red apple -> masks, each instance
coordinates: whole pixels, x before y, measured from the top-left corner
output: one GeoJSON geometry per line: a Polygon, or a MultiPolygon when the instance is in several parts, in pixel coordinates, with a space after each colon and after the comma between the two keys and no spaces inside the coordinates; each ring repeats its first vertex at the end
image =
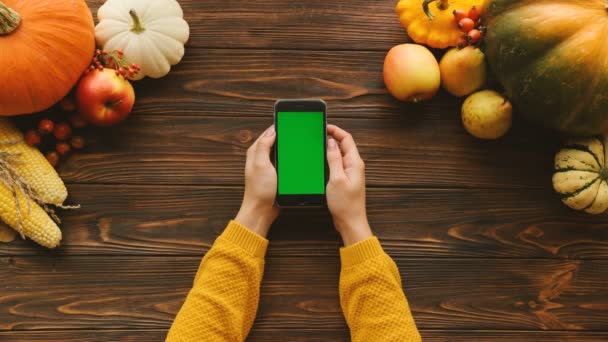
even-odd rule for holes
{"type": "Polygon", "coordinates": [[[79,112],[87,121],[94,125],[101,126],[112,126],[124,120],[130,113],[133,107],[135,99],[135,92],[130,82],[123,77],[116,74],[114,69],[105,68],[105,69],[91,71],[82,78],[79,83],[76,92],[76,100],[79,112]]]}

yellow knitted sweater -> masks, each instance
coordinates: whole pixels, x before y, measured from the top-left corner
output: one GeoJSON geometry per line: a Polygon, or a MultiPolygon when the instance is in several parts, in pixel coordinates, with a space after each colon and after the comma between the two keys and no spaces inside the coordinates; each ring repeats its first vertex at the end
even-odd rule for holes
{"type": "MultiPolygon", "coordinates": [[[[259,291],[264,269],[264,259],[268,241],[232,220],[201,262],[194,281],[194,285],[173,324],[167,337],[167,341],[207,342],[224,341],[244,341],[249,333],[256,315],[259,298],[259,291]]],[[[342,308],[351,333],[352,341],[372,342],[391,341],[422,341],[418,332],[402,288],[399,272],[394,262],[383,250],[377,238],[374,237],[340,250],[342,270],[340,277],[340,299],[342,308]]]]}

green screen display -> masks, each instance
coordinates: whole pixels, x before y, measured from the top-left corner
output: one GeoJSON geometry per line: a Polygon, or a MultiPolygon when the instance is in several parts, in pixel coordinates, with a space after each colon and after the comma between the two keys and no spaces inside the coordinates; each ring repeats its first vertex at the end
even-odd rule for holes
{"type": "Polygon", "coordinates": [[[324,143],[325,139],[324,112],[277,112],[278,162],[278,194],[285,195],[325,194],[325,162],[324,143]]]}

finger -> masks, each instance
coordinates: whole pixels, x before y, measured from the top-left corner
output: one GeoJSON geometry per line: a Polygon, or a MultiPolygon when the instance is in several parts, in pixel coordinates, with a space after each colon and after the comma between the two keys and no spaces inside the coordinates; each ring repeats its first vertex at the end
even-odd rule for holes
{"type": "Polygon", "coordinates": [[[271,150],[275,142],[276,138],[276,134],[275,129],[273,124],[259,137],[255,144],[256,144],[254,154],[255,152],[255,158],[257,162],[270,162],[270,156],[271,150]]]}
{"type": "Polygon", "coordinates": [[[348,132],[335,125],[328,125],[327,130],[330,135],[334,137],[339,144],[343,152],[348,152],[353,150],[357,151],[357,147],[351,134],[348,132]]]}
{"type": "Polygon", "coordinates": [[[346,131],[335,125],[327,125],[327,132],[333,137],[334,137],[339,144],[340,148],[345,156],[349,154],[356,154],[357,158],[359,155],[358,150],[355,142],[351,134],[346,131]]]}
{"type": "Polygon", "coordinates": [[[254,158],[255,153],[254,155],[255,148],[254,143],[247,149],[245,167],[245,171],[246,173],[250,171],[253,165],[254,158]]]}
{"type": "Polygon", "coordinates": [[[327,124],[327,132],[331,135],[335,137],[338,141],[342,141],[345,138],[351,134],[348,132],[336,125],[331,124],[327,124]]]}
{"type": "Polygon", "coordinates": [[[246,156],[246,165],[245,163],[246,170],[250,169],[255,159],[255,153],[257,145],[257,140],[247,149],[246,156]]]}
{"type": "Polygon", "coordinates": [[[256,152],[258,144],[258,143],[264,136],[270,127],[269,127],[259,135],[257,139],[253,142],[247,150],[246,159],[246,168],[250,165],[255,161],[256,157],[256,152]]]}
{"type": "Polygon", "coordinates": [[[344,164],[345,172],[347,178],[354,182],[358,182],[363,181],[364,183],[365,175],[365,165],[363,161],[359,158],[351,160],[344,160],[344,164]]]}
{"type": "Polygon", "coordinates": [[[330,181],[339,179],[345,177],[344,167],[343,164],[342,155],[337,143],[335,139],[329,137],[328,141],[328,145],[327,158],[330,171],[330,181]]]}

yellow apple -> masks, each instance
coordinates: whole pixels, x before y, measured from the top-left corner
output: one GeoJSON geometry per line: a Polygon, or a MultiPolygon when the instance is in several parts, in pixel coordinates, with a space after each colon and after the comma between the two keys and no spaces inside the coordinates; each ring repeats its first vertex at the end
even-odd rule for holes
{"type": "Polygon", "coordinates": [[[425,46],[414,44],[404,44],[393,47],[385,57],[383,75],[385,84],[389,92],[396,98],[402,101],[410,102],[414,103],[431,99],[436,93],[440,86],[440,70],[437,61],[431,52],[425,46]]]}

